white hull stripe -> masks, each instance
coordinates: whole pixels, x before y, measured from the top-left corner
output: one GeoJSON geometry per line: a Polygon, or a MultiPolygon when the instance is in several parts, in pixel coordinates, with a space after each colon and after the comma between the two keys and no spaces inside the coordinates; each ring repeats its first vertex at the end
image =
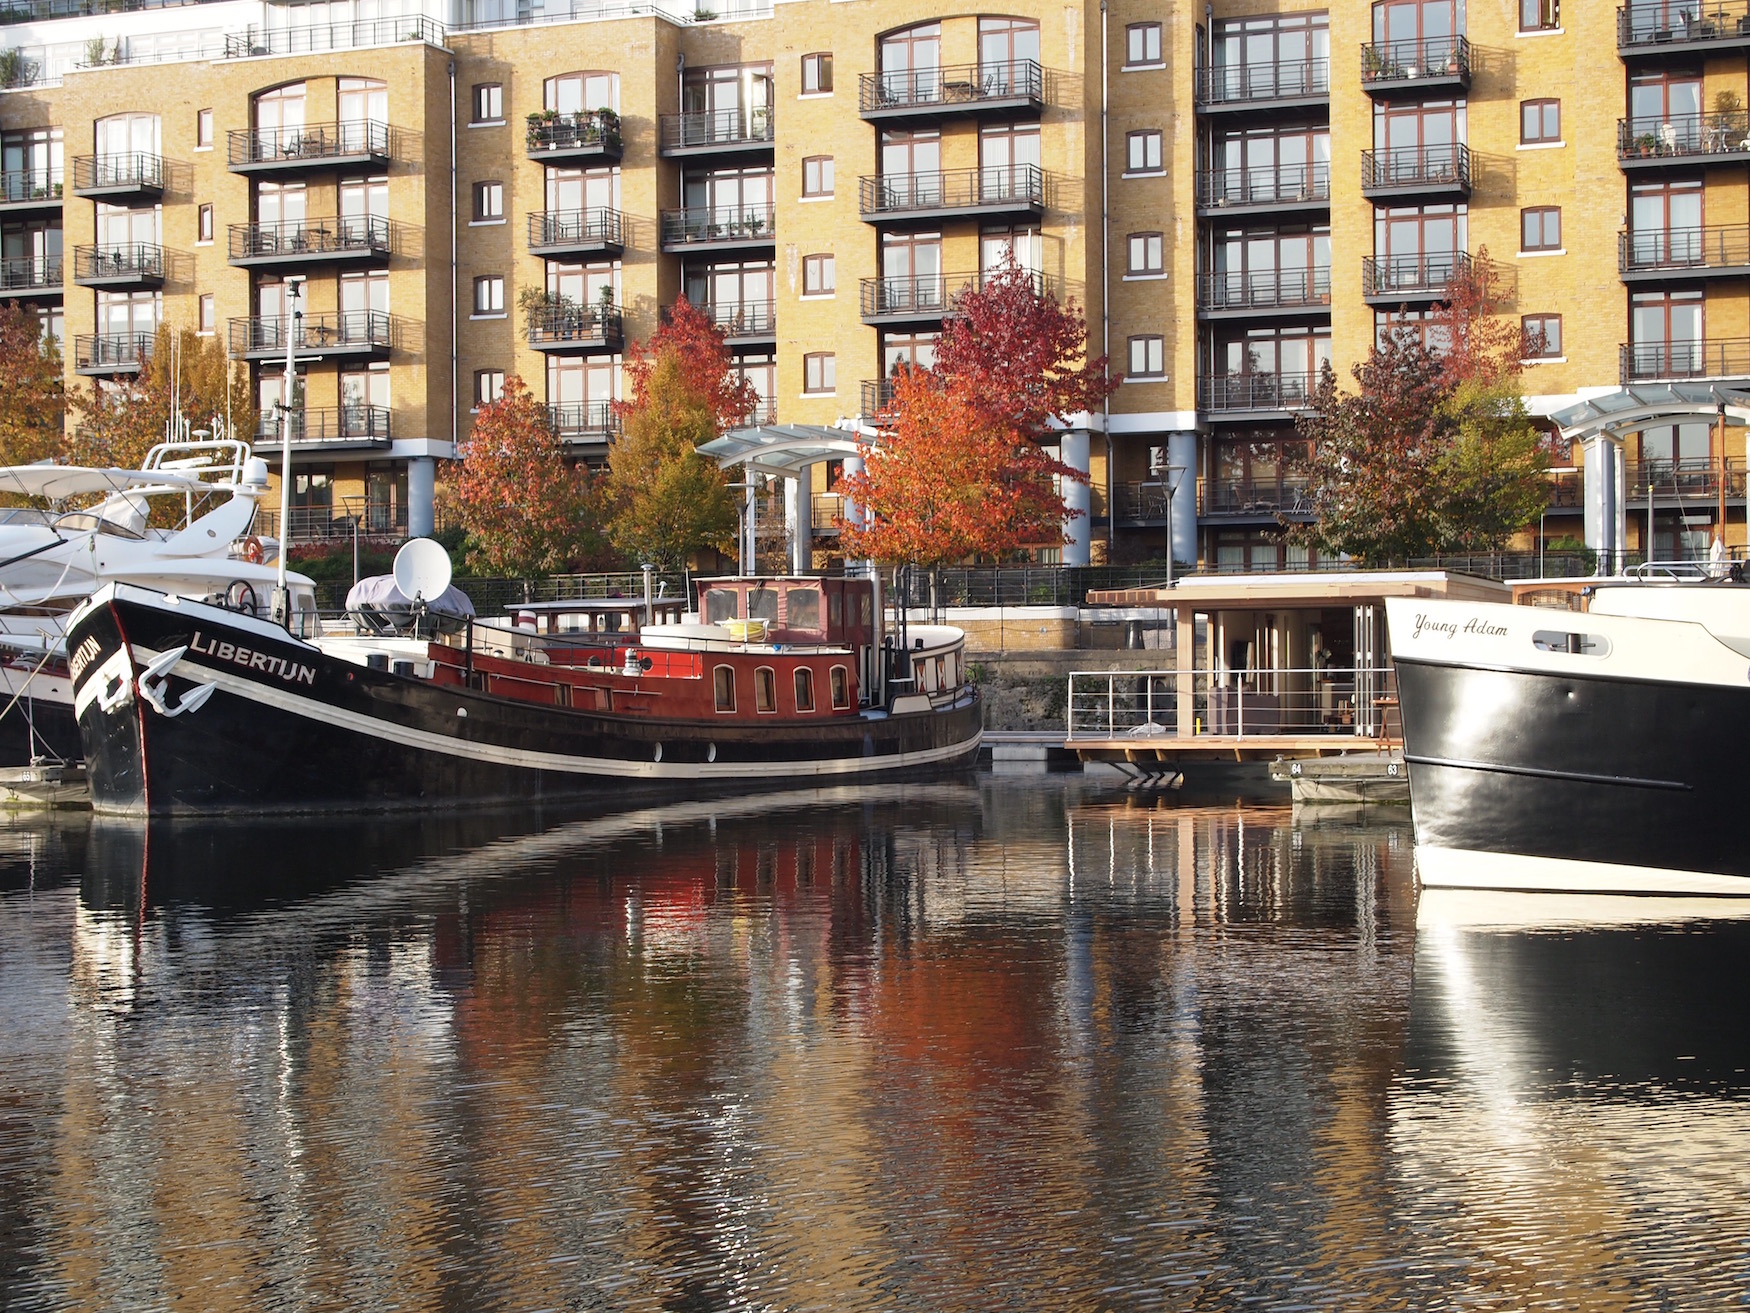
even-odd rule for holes
{"type": "Polygon", "coordinates": [[[1675,870],[1623,864],[1465,850],[1419,844],[1414,849],[1420,882],[1427,887],[1611,894],[1700,895],[1750,897],[1750,878],[1703,872],[1675,870]]]}
{"type": "MultiPolygon", "coordinates": [[[[982,730],[966,741],[915,752],[794,762],[665,763],[579,757],[467,741],[411,727],[398,725],[183,660],[173,673],[192,681],[216,685],[223,692],[279,710],[409,748],[526,769],[649,780],[739,779],[754,774],[794,777],[819,777],[853,775],[947,762],[975,751],[982,741],[982,730]]],[[[143,666],[159,654],[140,645],[131,645],[135,661],[143,666]]]]}

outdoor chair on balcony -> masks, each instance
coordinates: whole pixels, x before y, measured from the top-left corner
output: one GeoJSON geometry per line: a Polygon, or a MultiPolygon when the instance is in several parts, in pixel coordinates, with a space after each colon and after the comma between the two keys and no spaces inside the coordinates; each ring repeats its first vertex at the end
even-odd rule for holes
{"type": "Polygon", "coordinates": [[[1658,129],[1659,148],[1660,154],[1671,155],[1678,153],[1678,133],[1675,125],[1669,122],[1663,122],[1658,129]]]}

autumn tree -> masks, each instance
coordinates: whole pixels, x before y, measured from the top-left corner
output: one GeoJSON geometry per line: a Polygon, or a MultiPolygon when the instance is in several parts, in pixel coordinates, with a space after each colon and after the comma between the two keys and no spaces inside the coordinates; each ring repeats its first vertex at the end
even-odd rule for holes
{"type": "Polygon", "coordinates": [[[157,332],[151,358],[134,379],[74,392],[70,407],[76,419],[70,454],[78,464],[138,468],[152,444],[163,441],[174,409],[190,422],[191,428],[213,430],[229,416],[235,432],[248,436],[256,431],[257,411],[252,397],[247,367],[230,362],[217,339],[162,325],[157,332]]]}
{"type": "Polygon", "coordinates": [[[587,467],[568,462],[544,404],[536,399],[519,376],[507,377],[501,397],[480,407],[452,478],[451,499],[467,535],[467,561],[474,571],[515,576],[544,575],[578,564],[597,564],[605,548],[600,533],[599,488],[587,467]]]}
{"type": "Polygon", "coordinates": [[[715,428],[712,437],[748,420],[759,405],[759,397],[752,383],[733,373],[725,332],[682,295],[646,343],[634,343],[624,372],[632,393],[630,401],[618,404],[622,417],[628,417],[649,398],[652,379],[661,360],[671,355],[678,361],[680,377],[690,392],[704,399],[712,414],[715,428]]]}
{"type": "Polygon", "coordinates": [[[42,322],[32,310],[15,303],[0,305],[0,403],[0,465],[31,463],[63,454],[65,416],[62,357],[54,338],[44,332],[42,322]]]}

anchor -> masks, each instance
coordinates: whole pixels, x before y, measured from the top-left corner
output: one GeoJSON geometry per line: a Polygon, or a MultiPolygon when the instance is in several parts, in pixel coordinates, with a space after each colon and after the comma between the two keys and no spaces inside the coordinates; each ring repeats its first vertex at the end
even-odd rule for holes
{"type": "Polygon", "coordinates": [[[165,695],[168,688],[169,673],[181,660],[188,649],[185,645],[162,653],[147,665],[138,677],[137,686],[140,696],[160,714],[169,718],[199,709],[214,693],[216,684],[201,684],[184,694],[173,708],[167,703],[165,695]]]}

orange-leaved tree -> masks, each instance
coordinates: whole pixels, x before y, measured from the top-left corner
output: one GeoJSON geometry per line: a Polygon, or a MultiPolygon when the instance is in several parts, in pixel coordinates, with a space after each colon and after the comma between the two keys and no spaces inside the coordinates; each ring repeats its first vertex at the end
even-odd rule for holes
{"type": "Polygon", "coordinates": [[[0,404],[0,464],[24,464],[61,455],[64,444],[64,396],[61,353],[53,337],[44,333],[42,322],[33,310],[14,304],[0,306],[0,404]]]}
{"type": "Polygon", "coordinates": [[[228,417],[235,433],[246,438],[255,433],[257,414],[246,366],[229,361],[219,340],[163,325],[156,332],[151,356],[138,376],[126,381],[74,392],[69,401],[77,422],[71,443],[71,456],[81,464],[137,468],[151,446],[163,440],[174,408],[195,428],[216,431],[228,417]]]}
{"type": "Polygon", "coordinates": [[[468,537],[468,564],[477,571],[520,576],[549,574],[571,566],[598,564],[605,554],[599,527],[599,493],[588,467],[568,462],[544,404],[536,399],[519,376],[507,377],[500,398],[480,407],[452,477],[452,500],[468,537]]]}
{"type": "Polygon", "coordinates": [[[748,420],[760,401],[752,383],[731,373],[731,360],[724,331],[682,295],[670,309],[655,333],[643,344],[634,343],[624,372],[631,388],[631,400],[616,404],[622,418],[646,402],[657,362],[670,352],[678,359],[681,378],[690,390],[703,398],[712,411],[718,433],[748,420]]]}

